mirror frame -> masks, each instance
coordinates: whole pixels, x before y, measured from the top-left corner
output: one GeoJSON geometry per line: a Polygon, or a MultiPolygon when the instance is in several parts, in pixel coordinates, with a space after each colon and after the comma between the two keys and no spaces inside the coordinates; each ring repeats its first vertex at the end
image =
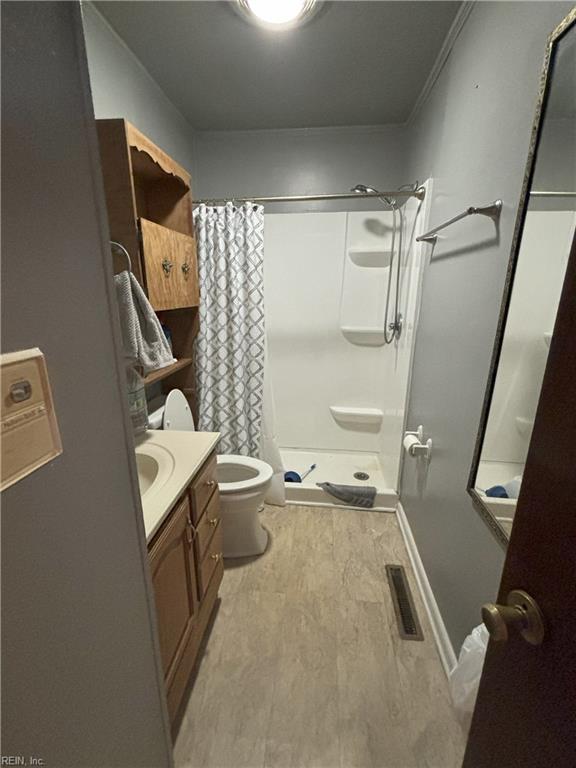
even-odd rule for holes
{"type": "Polygon", "coordinates": [[[483,498],[476,489],[476,479],[489,416],[505,331],[514,279],[529,201],[529,195],[534,175],[536,155],[542,132],[545,111],[550,89],[551,71],[556,46],[563,37],[576,23],[576,6],[554,30],[548,37],[540,79],[536,109],[531,133],[525,170],[507,270],[488,377],[467,488],[475,507],[489,527],[501,545],[506,549],[509,541],[509,536],[484,503],[483,498]]]}

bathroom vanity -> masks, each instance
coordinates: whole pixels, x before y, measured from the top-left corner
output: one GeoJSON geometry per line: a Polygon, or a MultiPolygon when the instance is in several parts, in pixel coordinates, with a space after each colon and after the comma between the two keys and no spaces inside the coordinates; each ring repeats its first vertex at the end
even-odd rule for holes
{"type": "Polygon", "coordinates": [[[223,574],[222,542],[215,448],[219,437],[218,433],[196,433],[149,431],[137,447],[136,452],[152,581],[155,595],[159,641],[166,688],[168,710],[173,732],[177,729],[179,711],[214,608],[223,574]]]}

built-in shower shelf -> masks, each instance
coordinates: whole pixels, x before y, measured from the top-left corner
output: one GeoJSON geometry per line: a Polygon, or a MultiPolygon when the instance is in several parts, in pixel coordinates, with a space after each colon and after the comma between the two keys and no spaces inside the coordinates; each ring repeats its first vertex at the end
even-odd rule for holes
{"type": "Polygon", "coordinates": [[[341,424],[351,426],[365,426],[380,427],[384,415],[382,410],[374,408],[351,407],[335,406],[330,406],[330,411],[334,419],[341,424]]]}
{"type": "Polygon", "coordinates": [[[383,346],[385,342],[383,329],[376,327],[363,327],[341,326],[342,333],[347,340],[353,344],[360,346],[371,346],[369,347],[383,346]]]}
{"type": "Polygon", "coordinates": [[[389,268],[391,260],[391,251],[379,249],[349,249],[348,254],[351,261],[356,265],[360,267],[371,268],[389,268]]]}

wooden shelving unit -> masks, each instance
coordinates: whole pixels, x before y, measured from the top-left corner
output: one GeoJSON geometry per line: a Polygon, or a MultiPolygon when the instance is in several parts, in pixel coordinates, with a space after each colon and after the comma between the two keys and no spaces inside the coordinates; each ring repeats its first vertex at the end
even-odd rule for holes
{"type": "MultiPolygon", "coordinates": [[[[96,120],[98,133],[111,239],[122,244],[130,255],[133,273],[142,286],[161,321],[170,330],[174,356],[178,362],[150,374],[146,379],[146,386],[162,382],[163,389],[181,388],[189,400],[193,413],[197,415],[194,388],[193,344],[198,328],[198,314],[199,296],[196,245],[192,214],[192,194],[190,174],[136,128],[124,119],[96,120]]],[[[125,264],[118,264],[117,269],[125,268],[125,264]]]]}

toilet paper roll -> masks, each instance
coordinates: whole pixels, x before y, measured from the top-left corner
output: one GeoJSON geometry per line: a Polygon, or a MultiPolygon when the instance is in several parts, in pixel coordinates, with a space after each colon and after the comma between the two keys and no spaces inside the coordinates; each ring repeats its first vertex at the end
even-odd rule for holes
{"type": "Polygon", "coordinates": [[[412,455],[411,452],[411,448],[416,445],[420,444],[418,437],[414,435],[406,435],[403,440],[403,445],[404,449],[408,455],[412,455]]]}

